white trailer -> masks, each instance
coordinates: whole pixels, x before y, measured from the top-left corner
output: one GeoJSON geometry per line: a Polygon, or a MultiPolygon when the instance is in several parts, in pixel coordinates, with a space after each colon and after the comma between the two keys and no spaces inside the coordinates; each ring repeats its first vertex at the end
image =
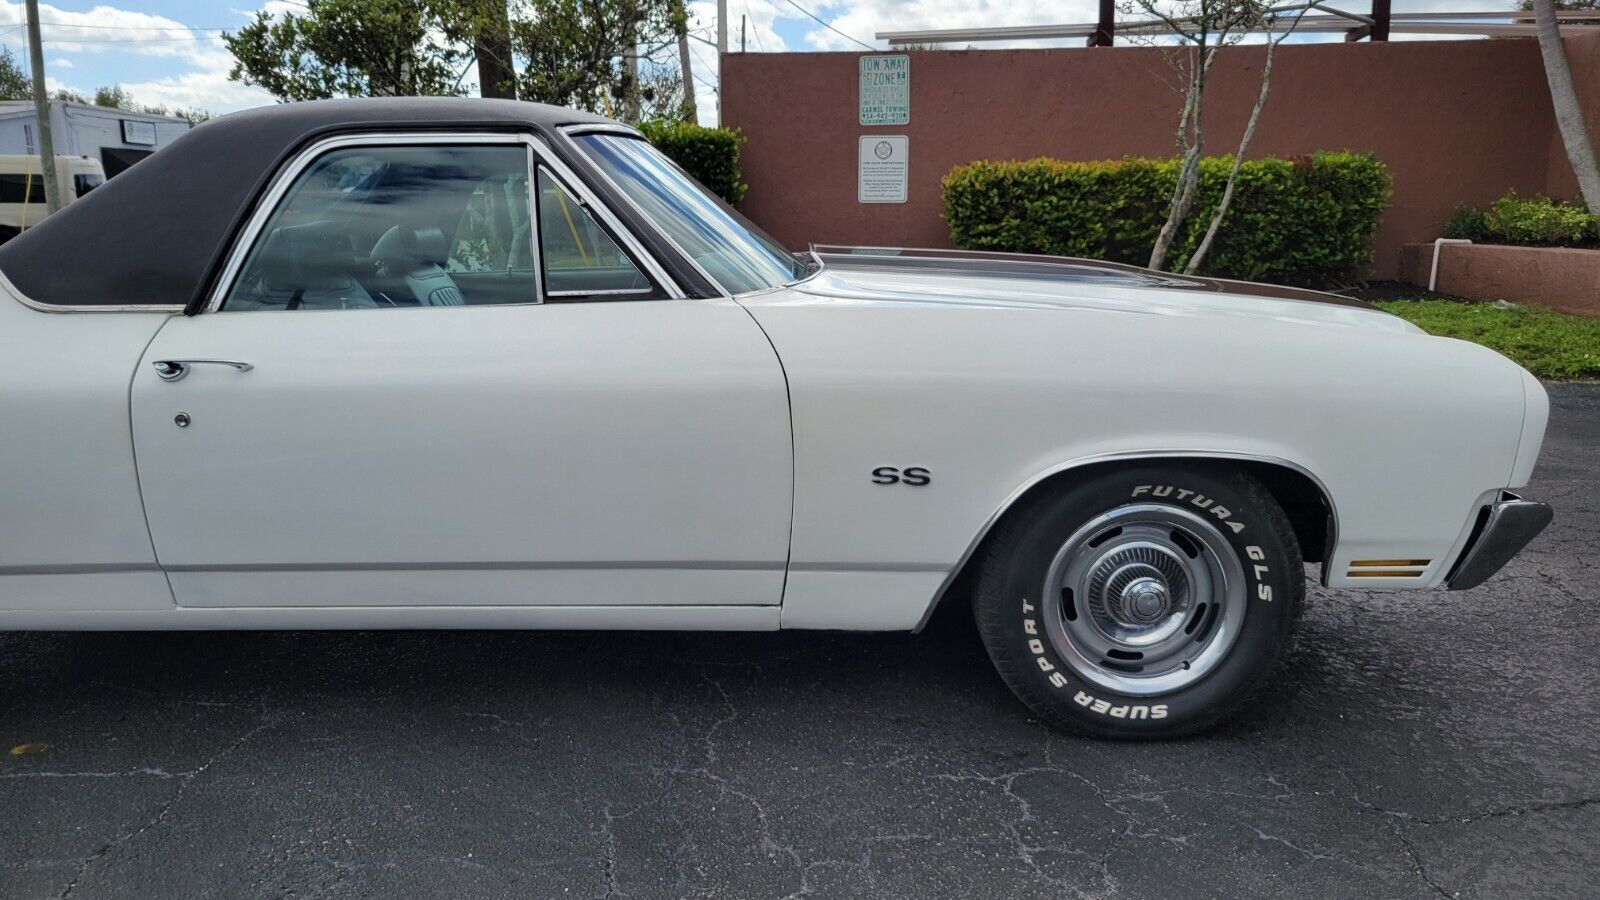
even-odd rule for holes
{"type": "MultiPolygon", "coordinates": [[[[107,177],[113,177],[187,131],[192,126],[183,119],[121,110],[52,99],[49,108],[55,154],[59,156],[88,157],[100,162],[107,177]]],[[[31,101],[0,101],[0,155],[38,154],[38,130],[34,107],[31,101]]]]}

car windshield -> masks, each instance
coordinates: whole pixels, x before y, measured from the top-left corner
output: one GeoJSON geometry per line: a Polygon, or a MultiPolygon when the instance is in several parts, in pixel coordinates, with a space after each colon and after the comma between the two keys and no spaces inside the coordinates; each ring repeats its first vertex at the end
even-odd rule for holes
{"type": "Polygon", "coordinates": [[[681,168],[641,138],[599,133],[578,136],[577,140],[600,169],[670,238],[729,293],[736,294],[776,287],[798,281],[815,271],[817,263],[793,253],[693,180],[681,168]]]}

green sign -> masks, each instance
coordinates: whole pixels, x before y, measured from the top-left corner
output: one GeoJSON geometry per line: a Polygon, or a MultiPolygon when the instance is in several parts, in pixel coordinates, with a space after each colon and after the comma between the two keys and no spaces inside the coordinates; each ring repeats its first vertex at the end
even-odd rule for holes
{"type": "Polygon", "coordinates": [[[863,56],[859,58],[859,124],[872,126],[909,124],[909,55],[893,55],[889,56],[863,56]]]}

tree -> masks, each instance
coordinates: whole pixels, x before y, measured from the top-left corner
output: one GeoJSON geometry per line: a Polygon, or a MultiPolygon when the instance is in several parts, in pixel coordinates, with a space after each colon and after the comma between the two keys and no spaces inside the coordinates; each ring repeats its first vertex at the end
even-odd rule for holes
{"type": "Polygon", "coordinates": [[[472,54],[464,47],[465,28],[476,20],[441,14],[454,11],[456,4],[417,0],[308,0],[304,12],[275,14],[259,11],[254,21],[236,33],[222,35],[236,61],[229,78],[263,88],[282,101],[322,99],[338,96],[462,95],[462,79],[472,54]]]}
{"type": "Polygon", "coordinates": [[[1555,116],[1569,161],[1575,174],[1582,196],[1591,215],[1600,217],[1600,170],[1590,140],[1582,109],[1576,95],[1558,26],[1557,5],[1553,0],[1531,0],[1545,70],[1555,116]]]}
{"type": "Polygon", "coordinates": [[[0,46],[0,100],[32,100],[31,79],[18,63],[9,48],[0,46]]]}
{"type": "Polygon", "coordinates": [[[1156,239],[1147,266],[1159,270],[1165,265],[1166,257],[1186,221],[1198,190],[1199,168],[1205,142],[1202,118],[1204,96],[1210,71],[1220,50],[1238,43],[1250,29],[1262,25],[1270,7],[1262,0],[1132,0],[1123,6],[1123,13],[1158,19],[1179,42],[1176,47],[1166,49],[1166,60],[1178,75],[1183,96],[1176,136],[1180,157],[1179,171],[1169,203],[1169,214],[1156,239]]]}
{"type": "Polygon", "coordinates": [[[659,57],[669,59],[677,34],[688,28],[684,0],[519,0],[507,10],[505,0],[309,0],[303,13],[259,13],[250,25],[223,38],[236,59],[230,78],[262,87],[284,102],[342,96],[463,94],[462,79],[476,60],[484,96],[515,97],[618,114],[633,122],[661,111],[662,98],[672,94],[672,118],[682,115],[681,79],[663,79],[659,57]]]}
{"type": "Polygon", "coordinates": [[[1185,265],[1183,274],[1196,274],[1214,243],[1231,204],[1241,167],[1269,96],[1274,59],[1277,47],[1293,33],[1306,13],[1320,4],[1321,0],[1312,0],[1292,13],[1285,28],[1280,33],[1276,30],[1281,12],[1275,9],[1266,11],[1264,23],[1268,29],[1263,63],[1257,97],[1242,133],[1223,192],[1206,231],[1185,265]]]}
{"type": "Polygon", "coordinates": [[[526,60],[518,81],[519,95],[528,100],[618,113],[637,119],[645,106],[653,103],[650,80],[624,61],[630,56],[649,62],[668,48],[676,48],[676,30],[684,26],[686,14],[681,0],[530,0],[511,20],[512,43],[515,53],[526,60]]]}
{"type": "Polygon", "coordinates": [[[93,105],[97,106],[129,111],[146,111],[141,107],[137,105],[130,94],[119,85],[97,87],[92,99],[93,105]]]}
{"type": "Polygon", "coordinates": [[[211,114],[204,110],[141,104],[134,100],[133,95],[120,85],[97,87],[91,99],[75,92],[64,90],[57,92],[57,99],[149,115],[181,118],[193,125],[211,119],[211,114]]]}

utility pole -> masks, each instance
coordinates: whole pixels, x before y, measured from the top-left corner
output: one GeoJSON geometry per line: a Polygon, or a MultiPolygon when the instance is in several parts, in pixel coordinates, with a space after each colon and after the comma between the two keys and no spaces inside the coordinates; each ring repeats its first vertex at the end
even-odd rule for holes
{"type": "Polygon", "coordinates": [[[746,32],[747,16],[741,14],[740,45],[740,53],[746,53],[746,32]]]}
{"type": "Polygon", "coordinates": [[[728,53],[729,32],[727,19],[728,15],[728,0],[717,0],[717,63],[716,80],[717,102],[717,126],[722,126],[722,118],[720,94],[723,73],[722,66],[723,57],[728,53]]]}
{"type": "Polygon", "coordinates": [[[43,180],[48,213],[55,213],[61,206],[54,156],[49,104],[44,81],[44,64],[38,8],[38,0],[26,0],[27,32],[30,47],[32,90],[36,112],[43,180]]]}

